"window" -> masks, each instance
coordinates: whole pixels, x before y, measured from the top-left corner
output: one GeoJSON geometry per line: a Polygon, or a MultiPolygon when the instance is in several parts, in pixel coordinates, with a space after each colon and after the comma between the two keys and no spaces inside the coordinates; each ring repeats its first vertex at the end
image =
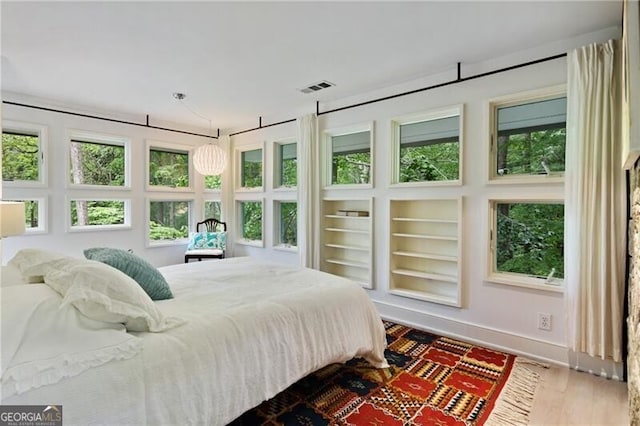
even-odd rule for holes
{"type": "Polygon", "coordinates": [[[215,190],[220,191],[222,182],[221,175],[217,175],[213,176],[205,176],[205,189],[210,190],[215,190]]]}
{"type": "Polygon", "coordinates": [[[148,181],[149,189],[160,190],[191,190],[190,157],[190,153],[189,149],[184,149],[176,148],[175,145],[153,142],[148,144],[148,181]]]}
{"type": "Polygon", "coordinates": [[[327,133],[327,142],[329,154],[329,175],[328,184],[333,185],[369,184],[371,173],[371,139],[372,135],[370,130],[365,130],[346,133],[327,133]]]}
{"type": "Polygon", "coordinates": [[[491,205],[492,215],[491,244],[491,280],[510,283],[560,287],[563,281],[564,273],[564,206],[561,201],[536,200],[530,201],[492,200],[491,205]]]}
{"type": "Polygon", "coordinates": [[[70,224],[70,230],[100,230],[98,229],[110,230],[114,228],[130,228],[129,211],[129,200],[98,200],[72,199],[69,203],[70,208],[69,212],[70,224]]]}
{"type": "Polygon", "coordinates": [[[262,147],[258,149],[240,151],[240,184],[241,188],[262,188],[263,182],[263,152],[262,147]]]}
{"type": "Polygon", "coordinates": [[[263,213],[263,205],[262,201],[239,201],[238,204],[239,218],[238,222],[241,226],[240,233],[241,243],[251,243],[262,246],[263,232],[263,225],[262,221],[263,213]]]}
{"type": "Polygon", "coordinates": [[[505,182],[513,179],[526,180],[553,177],[562,178],[565,168],[566,112],[566,96],[563,94],[524,100],[518,99],[507,102],[495,102],[491,104],[493,121],[492,125],[491,174],[489,178],[505,182]]]}
{"type": "Polygon", "coordinates": [[[159,243],[184,239],[188,237],[189,230],[191,201],[181,200],[163,200],[161,201],[153,200],[149,202],[149,238],[151,245],[158,245],[159,243]]]}
{"type": "Polygon", "coordinates": [[[461,160],[460,125],[461,121],[460,108],[404,119],[394,120],[392,126],[394,134],[395,154],[393,183],[436,182],[460,183],[461,160]]]}
{"type": "Polygon", "coordinates": [[[276,181],[274,187],[278,188],[279,187],[292,188],[297,186],[297,143],[293,142],[294,143],[275,143],[274,147],[276,152],[275,158],[276,162],[275,166],[276,174],[276,181]]]}
{"type": "Polygon", "coordinates": [[[9,201],[21,202],[25,204],[25,223],[26,233],[42,233],[46,232],[46,224],[45,203],[45,199],[13,199],[9,201]]]}
{"type": "Polygon", "coordinates": [[[275,210],[277,219],[276,228],[276,246],[297,248],[297,202],[293,201],[275,201],[275,210]]]}
{"type": "Polygon", "coordinates": [[[47,132],[45,126],[9,121],[4,121],[2,135],[2,177],[5,184],[21,186],[28,185],[44,185],[46,181],[45,156],[46,138],[47,132]]]}
{"type": "Polygon", "coordinates": [[[204,218],[215,218],[221,221],[221,202],[213,200],[208,200],[204,202],[204,218]]]}
{"type": "Polygon", "coordinates": [[[128,158],[129,140],[105,136],[74,132],[71,137],[69,152],[69,182],[73,185],[92,185],[124,188],[129,186],[128,179],[128,158]]]}

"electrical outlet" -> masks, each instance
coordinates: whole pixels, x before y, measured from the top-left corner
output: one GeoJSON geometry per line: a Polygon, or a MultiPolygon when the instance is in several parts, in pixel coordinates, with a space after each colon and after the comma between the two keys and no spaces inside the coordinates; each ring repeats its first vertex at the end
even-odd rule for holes
{"type": "Polygon", "coordinates": [[[551,314],[545,313],[538,313],[538,329],[550,331],[552,327],[551,326],[551,322],[552,318],[551,314]]]}

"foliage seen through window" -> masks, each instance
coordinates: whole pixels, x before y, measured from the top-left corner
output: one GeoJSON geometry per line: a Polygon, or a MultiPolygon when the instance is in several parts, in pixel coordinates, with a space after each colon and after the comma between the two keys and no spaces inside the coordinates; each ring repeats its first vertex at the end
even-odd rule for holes
{"type": "Polygon", "coordinates": [[[2,176],[4,181],[40,181],[40,175],[39,162],[40,150],[39,136],[31,135],[9,132],[2,132],[2,176]]]}

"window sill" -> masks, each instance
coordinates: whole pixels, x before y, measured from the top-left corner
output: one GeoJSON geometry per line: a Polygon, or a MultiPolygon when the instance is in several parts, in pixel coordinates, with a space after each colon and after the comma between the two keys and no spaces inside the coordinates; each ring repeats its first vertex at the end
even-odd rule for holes
{"type": "Polygon", "coordinates": [[[112,231],[131,230],[133,226],[129,225],[89,225],[87,226],[72,226],[67,229],[67,232],[75,233],[76,232],[95,232],[112,231]]]}
{"type": "Polygon", "coordinates": [[[81,184],[67,183],[67,189],[89,190],[108,191],[131,191],[131,186],[99,185],[85,184],[81,184]]]}
{"type": "Polygon", "coordinates": [[[531,175],[527,176],[525,175],[501,176],[503,177],[493,176],[489,177],[487,183],[490,185],[499,185],[522,184],[534,184],[538,185],[543,184],[564,184],[564,174],[552,174],[550,175],[531,175]]]}
{"type": "Polygon", "coordinates": [[[279,245],[273,246],[273,249],[279,251],[294,253],[297,253],[298,251],[298,247],[296,246],[281,244],[279,245]]]}
{"type": "Polygon", "coordinates": [[[188,242],[188,238],[180,238],[182,239],[170,240],[147,240],[146,247],[149,248],[165,247],[183,245],[187,246],[188,242]]]}
{"type": "Polygon", "coordinates": [[[485,277],[485,281],[497,284],[506,285],[523,288],[538,290],[555,293],[565,293],[564,281],[556,279],[551,284],[546,284],[544,280],[523,276],[504,274],[495,274],[485,277]]]}
{"type": "Polygon", "coordinates": [[[324,187],[324,190],[352,190],[356,189],[360,190],[365,189],[372,189],[373,185],[369,183],[365,184],[334,184],[328,185],[324,187]]]}
{"type": "Polygon", "coordinates": [[[443,181],[427,181],[405,182],[395,182],[390,184],[389,188],[401,188],[424,187],[431,187],[454,186],[462,186],[462,179],[457,180],[443,181]]]}
{"type": "Polygon", "coordinates": [[[274,192],[293,192],[297,191],[297,186],[282,186],[274,188],[274,192]]]}
{"type": "Polygon", "coordinates": [[[241,239],[236,241],[235,240],[234,244],[249,246],[253,247],[264,248],[264,242],[261,240],[251,240],[241,239]]]}
{"type": "Polygon", "coordinates": [[[146,187],[146,191],[149,192],[165,192],[188,193],[193,193],[194,191],[193,187],[181,187],[159,186],[155,186],[147,185],[146,187]]]}
{"type": "Polygon", "coordinates": [[[15,180],[13,181],[2,181],[2,186],[6,188],[46,188],[47,186],[46,182],[40,181],[29,181],[15,180]]]}
{"type": "Polygon", "coordinates": [[[235,190],[235,192],[258,193],[264,192],[264,187],[262,186],[259,187],[237,187],[235,190]]]}

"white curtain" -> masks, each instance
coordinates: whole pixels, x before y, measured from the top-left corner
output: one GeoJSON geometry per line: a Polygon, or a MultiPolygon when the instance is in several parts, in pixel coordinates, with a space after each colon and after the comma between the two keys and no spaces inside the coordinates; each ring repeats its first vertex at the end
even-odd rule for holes
{"type": "Polygon", "coordinates": [[[221,210],[222,220],[226,222],[228,230],[226,252],[228,257],[232,257],[233,253],[233,242],[235,237],[234,232],[235,227],[234,220],[234,196],[233,173],[233,158],[232,154],[231,141],[229,135],[219,137],[218,142],[219,147],[225,151],[227,155],[227,164],[221,176],[221,210]]]}
{"type": "Polygon", "coordinates": [[[619,363],[622,359],[622,340],[626,230],[626,185],[621,163],[621,66],[619,42],[612,40],[603,44],[592,44],[568,53],[567,124],[565,189],[566,194],[565,209],[566,220],[565,241],[565,281],[567,288],[569,345],[573,350],[604,359],[610,358],[619,363]]]}
{"type": "Polygon", "coordinates": [[[297,128],[298,166],[297,178],[298,186],[298,246],[301,265],[310,268],[319,269],[319,244],[320,210],[319,187],[319,172],[321,164],[319,150],[317,117],[314,113],[300,117],[296,120],[297,128]]]}

